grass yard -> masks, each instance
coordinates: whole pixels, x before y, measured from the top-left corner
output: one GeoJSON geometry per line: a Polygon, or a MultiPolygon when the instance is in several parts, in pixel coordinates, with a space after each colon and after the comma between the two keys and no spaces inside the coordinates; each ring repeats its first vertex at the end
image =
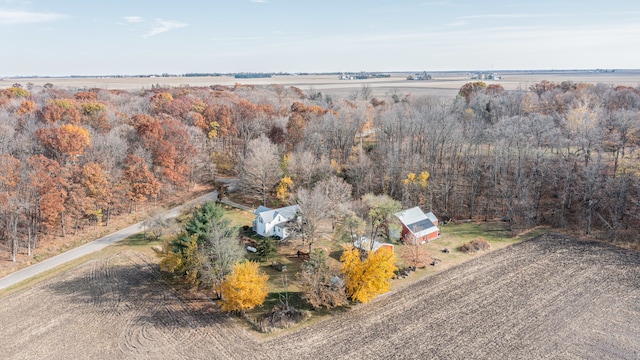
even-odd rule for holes
{"type": "MultiPolygon", "coordinates": [[[[440,226],[441,232],[441,237],[423,245],[427,250],[429,256],[440,261],[434,266],[428,266],[423,269],[418,269],[407,278],[393,280],[391,289],[397,289],[414,282],[421,277],[448,269],[486,253],[491,252],[536,236],[546,231],[542,228],[538,228],[528,231],[522,235],[513,236],[508,229],[508,224],[500,222],[473,222],[469,223],[455,224],[451,223],[440,226]],[[490,250],[477,253],[464,253],[458,250],[459,246],[481,237],[491,244],[490,250]],[[444,248],[449,249],[448,253],[443,252],[444,248]]],[[[403,244],[395,244],[395,252],[398,257],[398,268],[406,267],[405,262],[400,255],[403,248],[407,246],[403,244]]]]}
{"type": "Polygon", "coordinates": [[[223,204],[219,204],[224,208],[225,212],[226,212],[224,216],[232,221],[232,225],[241,227],[246,226],[252,227],[252,222],[255,217],[251,212],[234,208],[223,204]]]}

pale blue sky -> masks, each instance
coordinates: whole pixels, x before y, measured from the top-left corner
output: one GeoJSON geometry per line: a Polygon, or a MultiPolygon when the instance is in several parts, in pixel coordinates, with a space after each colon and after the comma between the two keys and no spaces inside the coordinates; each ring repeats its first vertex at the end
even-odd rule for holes
{"type": "Polygon", "coordinates": [[[640,68],[640,1],[545,0],[531,1],[410,0],[326,1],[280,0],[137,1],[41,0],[0,0],[0,76],[49,75],[53,76],[208,72],[292,72],[457,70],[640,68]]]}

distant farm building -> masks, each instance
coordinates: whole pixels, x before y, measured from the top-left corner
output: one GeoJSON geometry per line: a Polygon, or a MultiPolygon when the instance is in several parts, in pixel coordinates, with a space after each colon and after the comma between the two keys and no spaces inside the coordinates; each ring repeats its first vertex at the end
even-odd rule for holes
{"type": "Polygon", "coordinates": [[[440,231],[438,227],[438,218],[431,212],[425,214],[418,206],[413,208],[401,211],[395,214],[402,224],[401,238],[405,243],[414,244],[414,243],[421,244],[434,240],[440,236],[440,231]]]}
{"type": "Polygon", "coordinates": [[[292,234],[290,228],[291,222],[295,221],[300,210],[298,205],[289,206],[277,209],[272,209],[262,206],[258,207],[254,212],[256,216],[253,222],[253,230],[259,235],[265,237],[269,236],[283,239],[292,234]]]}

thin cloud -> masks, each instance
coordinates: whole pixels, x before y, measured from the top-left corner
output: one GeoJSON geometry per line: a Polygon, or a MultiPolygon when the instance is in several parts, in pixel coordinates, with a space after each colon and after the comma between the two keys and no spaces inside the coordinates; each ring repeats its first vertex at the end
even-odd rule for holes
{"type": "Polygon", "coordinates": [[[63,19],[68,17],[68,15],[53,13],[43,13],[26,11],[18,10],[8,10],[0,9],[0,24],[28,24],[48,22],[59,20],[63,19]]]}
{"type": "Polygon", "coordinates": [[[467,23],[467,21],[463,20],[460,20],[447,24],[449,26],[457,27],[466,25],[467,23]]]}
{"type": "Polygon", "coordinates": [[[147,38],[153,36],[170,31],[188,26],[188,24],[173,20],[168,20],[156,19],[155,22],[156,24],[150,31],[143,35],[143,38],[147,38]]]}
{"type": "Polygon", "coordinates": [[[250,0],[250,2],[255,3],[267,3],[270,1],[266,0],[250,0]]]}
{"type": "Polygon", "coordinates": [[[145,20],[141,17],[137,16],[125,16],[123,17],[122,17],[126,22],[131,23],[139,23],[144,21],[145,20]]]}
{"type": "Polygon", "coordinates": [[[455,7],[463,7],[463,5],[455,3],[451,1],[445,1],[429,1],[421,3],[420,2],[420,6],[436,6],[455,7]]]}
{"type": "Polygon", "coordinates": [[[222,37],[218,38],[212,38],[212,41],[245,41],[258,40],[262,40],[265,38],[263,37],[222,37]]]}
{"type": "Polygon", "coordinates": [[[523,18],[538,18],[553,17],[568,16],[565,14],[559,14],[555,13],[547,14],[520,13],[519,13],[513,14],[485,14],[462,16],[456,18],[461,19],[473,19],[492,18],[509,19],[514,18],[512,19],[523,18]]]}

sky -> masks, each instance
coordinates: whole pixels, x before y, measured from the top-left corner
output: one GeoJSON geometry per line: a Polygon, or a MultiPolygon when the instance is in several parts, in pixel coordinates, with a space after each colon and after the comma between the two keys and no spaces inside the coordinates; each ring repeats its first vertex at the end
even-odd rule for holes
{"type": "Polygon", "coordinates": [[[548,0],[526,1],[491,0],[340,0],[188,0],[176,1],[154,0],[0,0],[0,77],[20,76],[117,75],[254,72],[307,72],[505,70],[586,69],[640,69],[640,1],[636,0],[548,0]]]}

